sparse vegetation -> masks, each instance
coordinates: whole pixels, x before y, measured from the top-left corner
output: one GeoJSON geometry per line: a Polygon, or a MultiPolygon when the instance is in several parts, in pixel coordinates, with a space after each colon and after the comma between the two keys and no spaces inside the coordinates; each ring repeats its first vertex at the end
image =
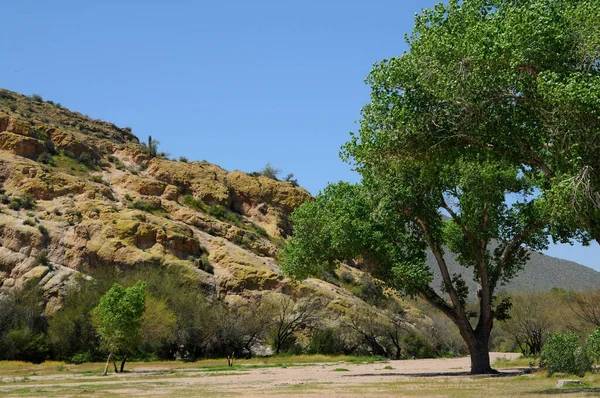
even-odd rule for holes
{"type": "Polygon", "coordinates": [[[13,210],[19,210],[23,209],[28,210],[34,209],[36,206],[35,199],[30,195],[26,195],[24,196],[11,198],[10,202],[8,203],[8,207],[13,210]]]}

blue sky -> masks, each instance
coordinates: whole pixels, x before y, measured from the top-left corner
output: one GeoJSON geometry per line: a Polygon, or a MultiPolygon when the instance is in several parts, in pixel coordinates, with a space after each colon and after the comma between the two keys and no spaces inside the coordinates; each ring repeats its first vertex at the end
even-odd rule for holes
{"type": "MultiPolygon", "coordinates": [[[[151,135],[161,141],[161,148],[176,157],[210,161],[230,170],[255,171],[269,162],[286,173],[294,173],[302,186],[315,194],[329,182],[341,180],[357,181],[358,177],[338,157],[339,148],[356,129],[361,107],[369,101],[369,89],[363,82],[374,62],[400,54],[407,49],[403,35],[412,29],[414,13],[437,2],[432,0],[414,1],[383,0],[365,1],[135,1],[131,0],[75,1],[18,0],[5,2],[2,7],[2,34],[0,38],[0,87],[27,94],[38,93],[71,109],[124,126],[130,126],[141,139],[151,135]]],[[[562,246],[550,248],[549,255],[573,260],[600,270],[600,249],[596,245],[588,248],[562,246]]]]}

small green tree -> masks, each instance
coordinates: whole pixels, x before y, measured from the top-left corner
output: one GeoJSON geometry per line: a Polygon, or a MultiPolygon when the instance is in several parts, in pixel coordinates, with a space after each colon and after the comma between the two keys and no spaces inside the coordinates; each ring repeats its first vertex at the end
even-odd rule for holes
{"type": "Polygon", "coordinates": [[[278,180],[278,176],[281,172],[281,169],[276,168],[269,163],[271,162],[268,162],[264,168],[258,173],[264,176],[274,180],[278,180]]]}
{"type": "MultiPolygon", "coordinates": [[[[130,350],[138,344],[140,340],[142,321],[145,309],[145,290],[146,286],[144,282],[139,282],[132,286],[127,288],[115,283],[101,299],[99,304],[93,311],[93,316],[97,331],[100,335],[103,342],[108,349],[109,353],[103,374],[106,375],[110,361],[116,351],[126,351],[130,350]]],[[[125,354],[121,366],[122,372],[126,359],[125,354]]],[[[115,371],[117,371],[116,362],[115,364],[115,371]]]]}
{"type": "Polygon", "coordinates": [[[541,358],[541,364],[546,367],[549,375],[557,372],[575,374],[583,376],[585,372],[591,370],[591,362],[587,354],[586,350],[581,347],[579,343],[579,337],[574,332],[562,333],[555,333],[549,332],[546,343],[542,351],[541,358]]]}
{"type": "Polygon", "coordinates": [[[600,363],[600,328],[599,328],[588,336],[586,340],[586,347],[588,354],[591,360],[592,360],[596,363],[600,363]]]}

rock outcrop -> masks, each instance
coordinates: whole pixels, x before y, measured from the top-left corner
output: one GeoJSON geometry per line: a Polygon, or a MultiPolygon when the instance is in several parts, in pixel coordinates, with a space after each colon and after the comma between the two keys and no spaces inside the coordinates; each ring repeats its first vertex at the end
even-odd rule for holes
{"type": "Polygon", "coordinates": [[[291,233],[290,214],[312,196],[305,190],[293,184],[239,171],[230,172],[216,165],[205,162],[181,162],[151,156],[129,129],[91,119],[52,104],[41,102],[0,89],[0,293],[19,288],[29,281],[36,280],[44,290],[47,312],[58,309],[66,286],[94,269],[116,267],[125,271],[143,264],[160,267],[176,267],[196,281],[199,287],[216,297],[229,302],[275,291],[286,294],[321,297],[332,313],[340,316],[351,307],[368,305],[345,288],[317,280],[294,283],[282,274],[276,259],[285,238],[291,233]]]}

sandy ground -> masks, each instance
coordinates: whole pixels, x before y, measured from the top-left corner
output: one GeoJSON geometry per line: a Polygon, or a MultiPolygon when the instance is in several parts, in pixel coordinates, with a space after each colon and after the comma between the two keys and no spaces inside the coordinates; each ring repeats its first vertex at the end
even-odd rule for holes
{"type": "MultiPolygon", "coordinates": [[[[133,366],[128,373],[105,377],[94,375],[59,374],[10,379],[0,376],[0,395],[43,396],[73,396],[77,395],[96,396],[110,395],[115,396],[129,395],[142,396],[242,396],[252,397],[271,396],[336,397],[349,396],[371,396],[373,389],[379,383],[389,383],[412,380],[417,380],[421,383],[426,383],[429,378],[463,379],[467,381],[473,378],[463,377],[468,373],[470,366],[469,358],[453,358],[451,359],[428,359],[380,362],[369,364],[335,363],[326,363],[291,366],[286,368],[277,367],[213,372],[195,369],[174,372],[168,369],[149,366],[133,366]]],[[[520,356],[513,353],[491,353],[491,363],[501,356],[510,359],[520,356]]],[[[514,373],[519,370],[503,368],[502,373],[514,373]]],[[[378,391],[376,396],[389,396],[384,391],[378,391]]]]}

